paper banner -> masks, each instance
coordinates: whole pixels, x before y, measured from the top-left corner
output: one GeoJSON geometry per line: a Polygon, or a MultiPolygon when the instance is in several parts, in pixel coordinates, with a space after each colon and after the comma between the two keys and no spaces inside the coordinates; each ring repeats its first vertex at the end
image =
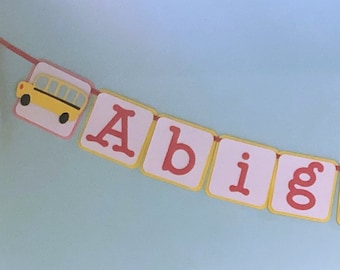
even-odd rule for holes
{"type": "MultiPolygon", "coordinates": [[[[260,209],[268,207],[272,213],[316,221],[327,221],[330,217],[337,176],[340,169],[336,161],[288,152],[279,152],[275,148],[226,135],[218,137],[214,131],[167,115],[160,115],[152,108],[107,90],[98,90],[88,81],[64,69],[44,61],[39,61],[1,38],[0,43],[35,66],[26,81],[19,82],[16,90],[17,102],[13,110],[17,116],[45,130],[63,138],[70,138],[75,130],[92,94],[97,96],[79,140],[79,145],[82,149],[130,168],[138,167],[142,163],[141,170],[145,175],[177,186],[195,191],[201,189],[209,167],[211,171],[205,193],[212,197],[260,209]]],[[[339,193],[337,216],[338,223],[340,223],[340,195],[339,193]]]]}

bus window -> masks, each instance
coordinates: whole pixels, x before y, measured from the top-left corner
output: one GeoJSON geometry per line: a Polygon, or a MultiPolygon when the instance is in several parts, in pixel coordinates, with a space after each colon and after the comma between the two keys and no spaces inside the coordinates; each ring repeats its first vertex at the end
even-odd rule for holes
{"type": "Polygon", "coordinates": [[[70,89],[68,94],[66,98],[67,101],[71,103],[74,103],[75,99],[77,95],[77,91],[73,89],[70,89]]]}
{"type": "Polygon", "coordinates": [[[85,96],[81,94],[79,94],[79,95],[75,102],[75,105],[81,108],[84,104],[85,100],[85,96]]]}
{"type": "Polygon", "coordinates": [[[35,84],[37,88],[41,90],[45,89],[49,80],[48,78],[43,76],[39,76],[36,81],[35,84]]]}
{"type": "Polygon", "coordinates": [[[67,92],[68,88],[67,86],[63,85],[61,85],[58,90],[57,92],[57,96],[62,99],[65,99],[65,96],[67,92]]]}
{"type": "Polygon", "coordinates": [[[51,93],[49,94],[54,94],[58,85],[58,82],[53,80],[52,79],[48,87],[47,92],[51,93]]]}

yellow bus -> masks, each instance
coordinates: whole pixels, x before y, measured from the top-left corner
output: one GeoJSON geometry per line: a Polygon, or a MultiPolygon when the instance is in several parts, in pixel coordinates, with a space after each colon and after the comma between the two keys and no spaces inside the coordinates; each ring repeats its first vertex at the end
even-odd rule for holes
{"type": "Polygon", "coordinates": [[[16,91],[16,95],[20,100],[21,105],[26,106],[31,103],[44,108],[49,111],[53,112],[59,116],[59,121],[62,125],[68,121],[73,121],[77,119],[84,109],[88,100],[88,94],[79,88],[69,83],[51,75],[41,73],[35,77],[32,83],[24,81],[19,82],[16,91]]]}

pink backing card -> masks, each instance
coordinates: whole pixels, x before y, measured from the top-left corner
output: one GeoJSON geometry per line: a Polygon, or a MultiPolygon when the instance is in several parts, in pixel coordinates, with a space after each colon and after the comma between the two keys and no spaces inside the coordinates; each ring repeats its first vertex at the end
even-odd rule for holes
{"type": "MultiPolygon", "coordinates": [[[[19,118],[25,121],[59,137],[65,139],[70,139],[73,135],[81,119],[83,112],[75,121],[64,124],[62,124],[55,122],[56,116],[52,113],[38,106],[31,104],[25,108],[20,104],[19,99],[15,104],[13,108],[13,113],[19,118]],[[57,124],[51,124],[51,121],[57,124]]],[[[35,75],[40,72],[36,72],[37,68],[42,67],[42,69],[47,67],[48,69],[52,70],[62,77],[61,79],[72,81],[82,84],[86,88],[82,90],[85,90],[88,94],[89,99],[91,95],[91,90],[95,88],[92,82],[64,68],[43,59],[41,59],[38,64],[33,67],[27,76],[26,81],[31,81],[35,75]]],[[[87,103],[85,107],[89,104],[87,103]]]]}

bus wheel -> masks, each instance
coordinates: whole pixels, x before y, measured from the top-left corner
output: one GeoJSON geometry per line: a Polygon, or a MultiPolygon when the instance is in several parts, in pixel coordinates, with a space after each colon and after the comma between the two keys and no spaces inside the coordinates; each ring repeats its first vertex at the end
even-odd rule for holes
{"type": "Polygon", "coordinates": [[[24,94],[20,99],[20,101],[21,105],[26,106],[30,103],[30,95],[26,94],[24,94]]]}
{"type": "Polygon", "coordinates": [[[67,122],[69,118],[69,114],[67,113],[62,113],[59,118],[59,122],[62,124],[66,123],[67,122]]]}

